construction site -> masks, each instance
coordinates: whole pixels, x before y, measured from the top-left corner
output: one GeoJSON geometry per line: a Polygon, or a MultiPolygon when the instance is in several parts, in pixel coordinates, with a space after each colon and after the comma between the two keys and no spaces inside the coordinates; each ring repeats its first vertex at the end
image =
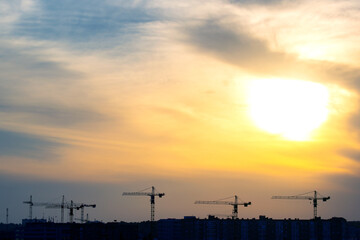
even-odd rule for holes
{"type": "Polygon", "coordinates": [[[320,219],[317,209],[319,202],[327,202],[331,196],[324,196],[315,191],[297,195],[281,196],[272,196],[271,199],[290,200],[309,200],[313,209],[313,216],[307,220],[293,219],[274,219],[261,215],[257,218],[245,219],[238,216],[239,207],[253,207],[253,203],[249,201],[242,201],[237,195],[217,200],[196,200],[193,204],[212,205],[226,205],[231,207],[231,214],[221,216],[211,215],[204,219],[200,219],[195,216],[186,216],[180,220],[172,218],[156,220],[155,215],[155,198],[163,198],[166,193],[160,192],[153,186],[144,190],[132,192],[123,192],[123,197],[148,197],[150,201],[150,218],[142,222],[132,223],[112,221],[107,223],[89,219],[89,214],[84,212],[97,207],[95,203],[74,202],[62,196],[60,202],[36,202],[31,195],[28,200],[24,200],[23,204],[27,205],[29,210],[27,218],[23,219],[22,224],[13,224],[8,222],[9,212],[6,208],[6,223],[0,224],[0,240],[11,239],[52,239],[56,240],[65,239],[77,239],[81,240],[94,239],[106,239],[139,240],[148,239],[171,240],[265,240],[269,239],[280,240],[336,240],[350,240],[360,239],[360,222],[349,222],[342,218],[320,219]],[[41,207],[45,209],[59,209],[61,218],[55,221],[55,218],[41,219],[33,218],[33,207],[41,207]],[[80,212],[80,218],[75,217],[76,210],[80,212]]]}

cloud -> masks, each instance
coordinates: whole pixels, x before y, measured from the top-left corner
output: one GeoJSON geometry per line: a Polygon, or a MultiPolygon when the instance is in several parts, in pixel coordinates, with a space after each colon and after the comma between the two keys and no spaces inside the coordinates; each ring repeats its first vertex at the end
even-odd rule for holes
{"type": "Polygon", "coordinates": [[[104,121],[106,117],[89,104],[85,104],[86,100],[84,93],[86,90],[80,85],[84,75],[72,70],[67,69],[63,63],[49,60],[39,54],[34,53],[36,49],[31,50],[13,47],[8,45],[2,45],[0,48],[0,57],[3,61],[0,65],[0,113],[6,113],[7,115],[20,116],[28,122],[43,125],[64,126],[68,127],[84,123],[98,121],[104,121]]]}
{"type": "Polygon", "coordinates": [[[340,154],[350,159],[354,160],[358,162],[360,162],[360,150],[350,149],[344,149],[340,151],[340,154]]]}
{"type": "Polygon", "coordinates": [[[289,57],[293,62],[294,61],[293,57],[279,52],[271,52],[263,41],[254,38],[245,32],[237,32],[228,27],[221,24],[219,20],[215,19],[209,19],[199,25],[193,26],[185,29],[188,38],[187,40],[194,46],[204,51],[231,64],[257,72],[270,73],[278,72],[279,66],[286,63],[289,57]]]}
{"type": "Polygon", "coordinates": [[[351,195],[352,195],[353,198],[355,195],[358,200],[360,197],[360,193],[354,189],[357,189],[360,184],[360,178],[356,175],[343,175],[339,174],[337,175],[332,175],[328,176],[328,182],[335,186],[334,190],[351,195]]]}
{"type": "Polygon", "coordinates": [[[17,132],[8,131],[4,130],[0,130],[0,157],[18,157],[43,161],[52,161],[58,157],[54,150],[58,147],[65,145],[52,140],[34,135],[17,132]]]}
{"type": "Polygon", "coordinates": [[[34,7],[34,1],[30,0],[13,0],[11,1],[1,1],[0,4],[0,24],[10,24],[18,20],[18,19],[21,15],[23,13],[31,11],[34,7]]]}
{"type": "Polygon", "coordinates": [[[287,2],[283,0],[229,0],[230,3],[241,4],[254,4],[265,5],[277,3],[282,2],[287,2]]]}
{"type": "Polygon", "coordinates": [[[343,64],[333,62],[318,60],[301,60],[294,54],[271,50],[265,41],[256,38],[246,31],[237,31],[217,19],[208,19],[200,24],[185,28],[185,32],[187,36],[186,40],[193,46],[200,50],[205,54],[210,54],[216,58],[256,74],[260,75],[280,77],[310,77],[318,82],[325,77],[326,81],[331,80],[341,84],[354,87],[360,90],[360,69],[343,64]]]}
{"type": "Polygon", "coordinates": [[[53,126],[66,127],[70,127],[83,124],[84,123],[108,120],[105,116],[95,111],[92,111],[88,109],[84,109],[71,107],[59,106],[54,105],[52,106],[48,106],[45,104],[41,104],[30,106],[24,105],[20,105],[8,104],[6,105],[0,105],[0,112],[10,114],[24,114],[27,121],[30,122],[42,125],[53,126]]]}
{"type": "Polygon", "coordinates": [[[0,59],[2,62],[0,66],[1,84],[21,86],[25,83],[35,83],[31,81],[43,82],[68,81],[72,79],[81,77],[81,74],[66,69],[65,64],[45,59],[45,57],[38,53],[36,48],[30,49],[12,46],[4,42],[0,47],[0,59]]]}
{"type": "MultiPolygon", "coordinates": [[[[325,83],[327,84],[332,83],[356,93],[360,95],[360,68],[355,65],[349,65],[342,63],[322,60],[306,59],[301,59],[296,55],[285,52],[275,51],[271,49],[266,41],[255,37],[244,29],[230,27],[233,26],[225,22],[221,19],[208,19],[198,24],[186,27],[184,30],[186,37],[185,41],[202,54],[209,55],[228,64],[234,65],[258,77],[267,78],[299,79],[325,83]]],[[[349,122],[352,127],[352,131],[356,131],[358,136],[360,136],[360,117],[357,115],[351,118],[349,122]]]]}
{"type": "MultiPolygon", "coordinates": [[[[355,129],[359,128],[360,129],[360,113],[358,113],[351,118],[350,119],[350,123],[352,128],[355,129]]],[[[360,130],[357,132],[357,136],[359,140],[360,138],[360,130]]],[[[360,157],[359,160],[360,162],[360,157]]]]}

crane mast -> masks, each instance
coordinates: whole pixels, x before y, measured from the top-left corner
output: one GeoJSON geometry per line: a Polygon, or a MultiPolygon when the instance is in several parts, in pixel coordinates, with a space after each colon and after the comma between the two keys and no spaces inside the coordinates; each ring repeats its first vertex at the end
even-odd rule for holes
{"type": "Polygon", "coordinates": [[[301,200],[308,200],[312,201],[313,208],[313,212],[314,218],[315,220],[317,217],[317,212],[318,200],[323,200],[321,201],[325,202],[330,199],[330,196],[325,197],[320,194],[315,190],[315,191],[297,195],[291,196],[273,196],[272,199],[282,199],[301,200]],[[313,193],[313,196],[309,195],[309,194],[313,193]]]}
{"type": "Polygon", "coordinates": [[[149,189],[151,188],[149,188],[145,189],[141,191],[135,192],[123,192],[123,194],[121,195],[128,196],[150,196],[151,214],[151,221],[153,222],[155,218],[155,197],[157,197],[161,198],[166,195],[164,194],[166,193],[157,193],[155,187],[153,186],[152,185],[151,190],[151,192],[143,192],[149,189]]]}
{"type": "Polygon", "coordinates": [[[64,213],[65,199],[64,194],[62,197],[61,207],[60,205],[61,211],[61,223],[64,223],[64,213]]]}
{"type": "MultiPolygon", "coordinates": [[[[232,217],[232,219],[237,219],[238,217],[238,206],[240,205],[244,205],[242,206],[246,207],[249,205],[251,205],[251,202],[239,202],[238,200],[238,196],[236,195],[232,197],[234,197],[234,201],[224,201],[225,199],[213,201],[195,201],[195,204],[207,204],[224,205],[229,205],[233,206],[232,217]]],[[[230,198],[225,198],[228,199],[230,198]]]]}
{"type": "Polygon", "coordinates": [[[24,204],[29,204],[29,218],[31,221],[32,217],[32,208],[34,204],[33,205],[32,196],[31,194],[30,197],[29,201],[23,201],[24,204]]]}

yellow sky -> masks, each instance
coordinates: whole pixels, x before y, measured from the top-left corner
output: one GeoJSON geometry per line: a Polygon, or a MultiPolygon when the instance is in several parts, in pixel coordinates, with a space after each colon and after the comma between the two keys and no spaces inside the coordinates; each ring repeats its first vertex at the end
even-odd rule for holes
{"type": "Polygon", "coordinates": [[[66,97],[54,95],[50,92],[42,92],[38,97],[63,104],[70,107],[75,103],[79,107],[91,108],[105,115],[106,120],[67,128],[43,126],[38,124],[21,122],[24,116],[4,116],[4,125],[13,130],[21,127],[24,132],[54,138],[54,140],[68,145],[56,150],[60,156],[61,162],[38,163],[18,170],[17,164],[3,166],[4,170],[23,174],[61,179],[64,174],[74,172],[68,178],[81,181],[92,177],[106,181],[118,181],[117,174],[133,175],[146,174],[166,177],[170,175],[181,177],[184,173],[191,176],[208,171],[226,175],[228,171],[248,175],[269,175],[280,178],[316,174],[343,173],[353,173],[354,162],[337,154],[338,149],[354,147],[356,143],[348,129],[337,126],[345,126],[348,118],[356,109],[357,94],[335,84],[325,84],[331,91],[328,120],[312,133],[312,137],[302,142],[293,141],[258,128],[250,116],[247,87],[255,79],[263,79],[255,74],[247,74],[242,70],[198,53],[186,47],[179,47],[179,43],[175,42],[174,51],[170,56],[165,52],[153,57],[121,67],[118,60],[105,59],[101,56],[69,56],[70,53],[58,55],[72,70],[86,74],[76,83],[84,89],[79,93],[65,92],[66,97]],[[80,172],[76,166],[81,166],[80,172]]]}
{"type": "MultiPolygon", "coordinates": [[[[320,187],[331,191],[334,182],[328,181],[330,175],[356,177],[359,172],[359,127],[351,120],[358,115],[360,86],[357,79],[359,70],[359,4],[355,1],[307,1],[255,3],[214,0],[205,2],[196,0],[182,1],[136,1],[131,4],[116,0],[101,4],[108,16],[89,9],[87,21],[93,17],[98,20],[80,26],[76,25],[76,16],[82,16],[78,6],[68,6],[73,12],[66,24],[59,20],[65,13],[42,1],[19,1],[22,7],[6,6],[6,17],[0,18],[0,23],[6,30],[0,39],[1,48],[9,59],[1,65],[3,71],[1,83],[2,100],[4,107],[0,105],[0,124],[2,130],[49,141],[51,146],[37,146],[30,150],[41,154],[41,160],[26,155],[29,149],[24,147],[25,154],[4,154],[1,158],[0,172],[32,179],[75,182],[120,183],[143,180],[149,186],[154,179],[202,183],[203,179],[223,178],[230,182],[240,180],[273,183],[275,189],[292,189],[286,182],[291,179],[294,192],[320,187]],[[269,79],[298,80],[315,83],[327,90],[326,118],[306,138],[294,140],[260,127],[253,118],[249,101],[249,87],[252,83],[269,79]],[[123,20],[110,9],[118,8],[134,15],[134,19],[123,20]],[[49,29],[48,23],[40,17],[39,12],[53,19],[54,32],[48,33],[41,28],[49,29]],[[26,25],[37,22],[38,29],[26,25]],[[104,25],[96,27],[97,21],[104,25]]],[[[311,101],[306,94],[298,103],[311,101]]],[[[223,187],[230,192],[233,184],[223,187]]],[[[267,117],[261,117],[266,126],[267,117]]],[[[300,127],[301,121],[291,127],[300,127]]],[[[315,113],[303,118],[311,119],[315,113]]],[[[269,87],[270,94],[276,90],[269,87]]]]}

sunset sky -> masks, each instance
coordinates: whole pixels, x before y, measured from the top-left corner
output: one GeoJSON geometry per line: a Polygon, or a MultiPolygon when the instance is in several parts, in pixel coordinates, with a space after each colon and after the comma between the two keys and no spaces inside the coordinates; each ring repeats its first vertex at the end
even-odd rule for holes
{"type": "MultiPolygon", "coordinates": [[[[325,203],[320,202],[318,212],[323,218],[344,217],[349,220],[360,220],[360,100],[360,2],[355,0],[299,0],[291,1],[269,0],[62,0],[0,0],[0,222],[5,222],[5,209],[9,208],[9,221],[19,222],[28,216],[28,206],[21,203],[32,195],[35,202],[59,202],[63,194],[67,200],[97,205],[97,209],[86,209],[90,218],[105,221],[141,221],[150,219],[150,203],[147,197],[123,197],[122,192],[139,190],[153,186],[167,195],[156,202],[156,218],[180,218],[191,215],[203,218],[210,214],[231,214],[231,206],[194,205],[194,200],[215,200],[235,195],[254,204],[246,208],[239,208],[239,217],[252,218],[264,215],[274,218],[312,218],[312,208],[309,201],[271,200],[272,195],[294,195],[316,190],[332,199],[325,203]]],[[[36,218],[59,216],[59,211],[36,207],[33,214],[36,218]]]]}

